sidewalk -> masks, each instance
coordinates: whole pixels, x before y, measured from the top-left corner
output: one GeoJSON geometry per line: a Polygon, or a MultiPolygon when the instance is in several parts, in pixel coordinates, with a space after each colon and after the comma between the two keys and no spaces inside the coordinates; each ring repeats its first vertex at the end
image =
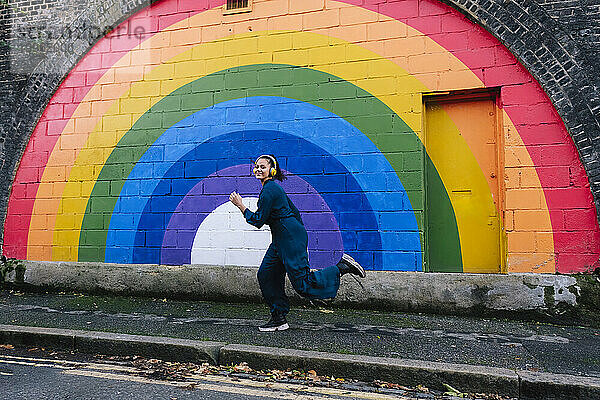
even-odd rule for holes
{"type": "MultiPolygon", "coordinates": [[[[204,344],[207,350],[206,359],[222,363],[248,361],[257,368],[274,364],[284,368],[323,369],[329,374],[367,379],[383,374],[389,378],[414,380],[402,384],[424,384],[436,382],[414,382],[434,376],[464,391],[491,391],[523,398],[543,398],[545,392],[561,398],[560,393],[583,394],[585,399],[600,398],[600,329],[489,319],[412,314],[393,312],[351,310],[338,308],[320,309],[309,306],[294,306],[288,318],[290,329],[283,332],[261,333],[256,328],[268,318],[266,307],[258,304],[235,304],[181,301],[160,299],[90,296],[65,294],[23,294],[6,291],[0,291],[0,335],[0,342],[10,340],[26,344],[47,340],[46,347],[57,341],[71,346],[79,340],[74,337],[101,338],[102,350],[120,352],[118,342],[139,342],[138,349],[161,348],[164,354],[176,357],[189,346],[199,349],[204,344]],[[32,330],[26,327],[39,327],[161,337],[166,339],[130,338],[121,336],[45,330],[32,330]],[[530,382],[531,395],[524,393],[523,382],[530,382]],[[161,347],[152,347],[150,342],[160,343],[161,347]]],[[[130,343],[128,349],[137,348],[130,343]]]]}

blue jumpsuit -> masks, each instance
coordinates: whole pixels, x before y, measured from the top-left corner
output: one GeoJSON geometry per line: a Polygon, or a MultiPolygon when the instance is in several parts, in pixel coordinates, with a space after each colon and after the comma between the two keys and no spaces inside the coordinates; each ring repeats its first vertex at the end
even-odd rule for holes
{"type": "Polygon", "coordinates": [[[311,299],[328,299],[336,296],[340,283],[340,273],[338,267],[334,265],[320,270],[311,271],[309,267],[307,248],[308,237],[299,212],[280,185],[271,179],[266,181],[259,195],[258,208],[256,212],[246,209],[243,215],[248,223],[260,229],[265,223],[270,226],[272,241],[260,265],[257,276],[263,297],[270,308],[271,312],[279,311],[286,315],[289,311],[289,300],[284,291],[286,271],[293,287],[301,296],[311,299]]]}

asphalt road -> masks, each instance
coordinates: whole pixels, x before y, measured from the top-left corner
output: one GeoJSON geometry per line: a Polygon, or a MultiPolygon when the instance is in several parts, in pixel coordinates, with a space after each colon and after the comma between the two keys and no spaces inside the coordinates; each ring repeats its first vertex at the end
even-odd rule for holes
{"type": "MultiPolygon", "coordinates": [[[[398,392],[378,393],[371,391],[333,388],[286,382],[281,382],[243,378],[218,374],[207,374],[197,370],[181,373],[173,379],[156,379],[151,377],[161,371],[159,367],[136,367],[126,363],[102,362],[78,359],[72,356],[68,359],[26,354],[27,350],[1,349],[0,354],[0,383],[2,399],[83,399],[87,400],[126,399],[180,400],[189,399],[228,399],[252,400],[256,399],[325,400],[347,399],[390,400],[438,399],[442,397],[426,393],[419,393],[407,396],[402,395],[398,392]]],[[[451,399],[451,396],[441,396],[445,399],[451,399]]]]}

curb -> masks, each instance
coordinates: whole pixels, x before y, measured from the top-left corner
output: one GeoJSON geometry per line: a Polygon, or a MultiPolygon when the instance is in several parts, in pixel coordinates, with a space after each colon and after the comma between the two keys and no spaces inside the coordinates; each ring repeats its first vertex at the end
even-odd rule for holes
{"type": "Polygon", "coordinates": [[[94,331],[88,331],[8,325],[0,325],[0,342],[8,343],[25,346],[42,346],[76,351],[84,353],[97,353],[109,355],[129,355],[133,354],[146,357],[166,359],[181,362],[209,362],[214,364],[218,363],[220,349],[227,344],[222,342],[201,341],[175,338],[111,333],[94,331]]]}
{"type": "Polygon", "coordinates": [[[111,355],[134,355],[184,362],[206,362],[225,365],[245,361],[254,369],[266,368],[316,370],[319,374],[357,379],[366,381],[378,379],[413,386],[427,382],[427,386],[441,389],[443,382],[466,392],[488,392],[526,400],[543,399],[600,399],[600,378],[533,372],[500,368],[393,358],[362,356],[225,343],[161,337],[63,329],[32,327],[0,324],[0,342],[27,346],[32,345],[111,355]]]}
{"type": "Polygon", "coordinates": [[[243,345],[228,345],[221,349],[219,362],[227,364],[245,361],[254,368],[291,368],[307,370],[314,369],[322,375],[351,378],[363,381],[381,380],[398,383],[408,386],[416,386],[425,382],[428,387],[443,389],[443,382],[466,392],[479,392],[483,391],[517,397],[519,393],[519,381],[516,373],[508,369],[465,365],[392,358],[340,354],[243,345]]]}

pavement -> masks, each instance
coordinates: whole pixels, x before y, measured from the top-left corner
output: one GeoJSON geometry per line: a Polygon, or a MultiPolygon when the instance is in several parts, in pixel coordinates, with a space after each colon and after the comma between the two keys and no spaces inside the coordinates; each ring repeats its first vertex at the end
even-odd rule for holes
{"type": "Polygon", "coordinates": [[[322,308],[307,303],[295,305],[288,316],[289,331],[261,333],[256,328],[268,318],[265,305],[252,303],[186,301],[166,299],[57,293],[26,293],[2,290],[0,294],[0,344],[55,347],[85,352],[126,355],[135,354],[166,359],[224,364],[247,362],[252,368],[312,369],[323,375],[331,375],[367,381],[377,379],[407,385],[422,385],[441,390],[447,384],[463,392],[486,392],[522,399],[600,399],[600,329],[596,328],[477,317],[447,316],[339,308],[322,308]]]}
{"type": "MultiPolygon", "coordinates": [[[[365,309],[417,312],[490,317],[528,318],[539,321],[600,327],[600,276],[596,274],[580,274],[570,275],[527,273],[489,274],[459,273],[435,273],[388,271],[368,271],[367,277],[357,282],[349,276],[344,277],[335,299],[336,305],[365,309]]],[[[256,275],[257,268],[248,266],[192,265],[173,266],[140,264],[118,264],[91,262],[12,261],[20,267],[21,274],[14,270],[6,279],[20,288],[32,290],[65,291],[80,293],[95,293],[147,297],[164,297],[178,299],[200,299],[212,301],[262,302],[256,275]]],[[[287,292],[292,300],[300,299],[288,283],[287,292]]]]}

